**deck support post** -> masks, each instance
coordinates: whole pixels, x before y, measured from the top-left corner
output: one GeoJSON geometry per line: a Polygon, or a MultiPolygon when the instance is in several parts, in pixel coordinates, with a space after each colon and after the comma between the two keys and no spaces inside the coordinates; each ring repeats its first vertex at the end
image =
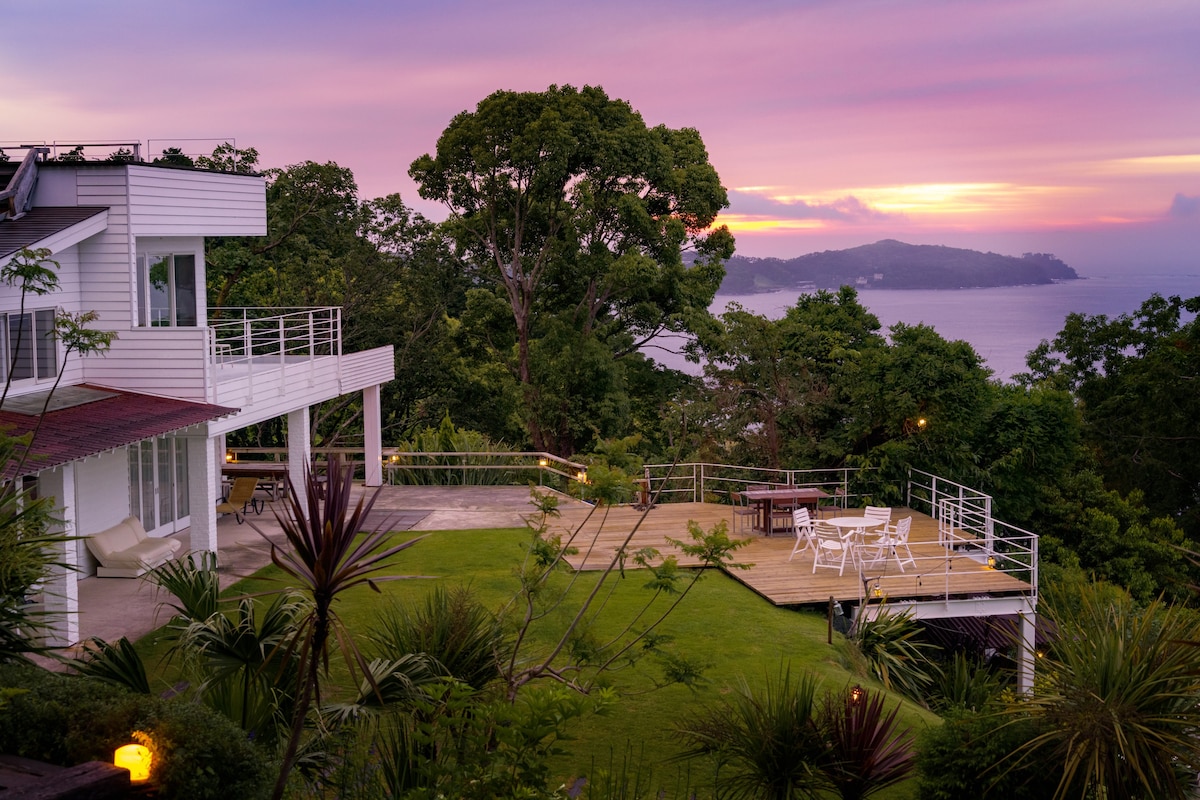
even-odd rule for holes
{"type": "Polygon", "coordinates": [[[1036,654],[1036,624],[1037,616],[1036,611],[1031,610],[1020,614],[1020,626],[1018,648],[1018,691],[1023,694],[1032,694],[1034,685],[1036,654]]]}
{"type": "Polygon", "coordinates": [[[217,523],[218,516],[215,507],[221,496],[220,464],[224,463],[223,436],[187,437],[188,492],[190,513],[189,534],[187,550],[191,552],[211,552],[216,554],[218,550],[217,523]]]}
{"type": "Polygon", "coordinates": [[[298,410],[289,412],[287,418],[288,474],[292,491],[300,509],[307,509],[307,496],[306,473],[311,467],[310,408],[306,406],[298,410]]]}
{"type": "MultiPolygon", "coordinates": [[[[43,609],[51,614],[43,631],[44,645],[55,647],[65,647],[76,643],[80,637],[78,581],[79,550],[84,547],[83,541],[67,541],[54,544],[55,556],[61,562],[52,568],[42,589],[43,609]]],[[[58,520],[50,527],[49,534],[72,536],[76,534],[75,479],[75,463],[67,463],[55,469],[43,472],[39,478],[38,492],[43,496],[54,496],[58,520]]]]}
{"type": "Polygon", "coordinates": [[[363,389],[364,453],[364,470],[365,486],[376,487],[382,485],[382,445],[380,384],[363,389]]]}

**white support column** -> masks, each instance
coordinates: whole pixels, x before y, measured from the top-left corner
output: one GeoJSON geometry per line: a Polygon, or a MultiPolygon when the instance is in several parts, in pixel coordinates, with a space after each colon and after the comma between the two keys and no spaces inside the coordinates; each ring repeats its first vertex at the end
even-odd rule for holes
{"type": "Polygon", "coordinates": [[[219,447],[222,437],[197,437],[188,437],[188,482],[190,521],[188,548],[191,552],[218,552],[216,504],[221,495],[220,466],[224,458],[224,451],[219,447]]]}
{"type": "MultiPolygon", "coordinates": [[[[45,580],[42,591],[44,609],[50,614],[44,632],[44,644],[53,647],[68,647],[79,640],[78,554],[80,542],[68,541],[55,545],[55,557],[61,561],[61,566],[55,566],[45,580]]],[[[55,513],[60,522],[50,527],[50,533],[71,536],[76,535],[75,464],[68,463],[58,468],[40,474],[38,484],[39,494],[44,497],[54,497],[55,513]]]]}
{"type": "Polygon", "coordinates": [[[287,414],[288,473],[292,489],[301,509],[307,509],[307,497],[305,481],[305,475],[311,464],[310,415],[308,406],[287,414]]]}
{"type": "Polygon", "coordinates": [[[380,385],[374,385],[363,390],[365,485],[369,487],[376,487],[382,485],[382,443],[380,385]]]}
{"type": "Polygon", "coordinates": [[[226,438],[226,434],[220,434],[213,437],[214,447],[214,461],[219,475],[222,467],[226,462],[227,445],[226,438]]]}
{"type": "Polygon", "coordinates": [[[1031,610],[1020,615],[1020,640],[1018,644],[1018,691],[1023,694],[1032,694],[1034,686],[1036,656],[1036,624],[1037,616],[1036,611],[1031,610]]]}

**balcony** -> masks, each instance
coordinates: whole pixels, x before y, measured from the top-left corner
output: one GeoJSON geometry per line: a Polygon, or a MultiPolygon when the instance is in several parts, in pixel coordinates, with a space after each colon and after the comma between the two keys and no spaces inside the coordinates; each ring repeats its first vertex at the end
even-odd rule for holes
{"type": "Polygon", "coordinates": [[[292,308],[246,308],[209,308],[207,327],[141,327],[122,332],[106,358],[89,360],[86,379],[100,384],[247,409],[256,406],[277,410],[280,405],[312,404],[389,380],[394,376],[391,347],[349,354],[343,353],[340,307],[292,308]]]}

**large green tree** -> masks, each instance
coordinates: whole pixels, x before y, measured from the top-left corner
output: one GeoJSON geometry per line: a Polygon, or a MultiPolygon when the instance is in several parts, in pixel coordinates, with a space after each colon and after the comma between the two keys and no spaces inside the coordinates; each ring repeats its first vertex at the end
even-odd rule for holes
{"type": "Polygon", "coordinates": [[[626,356],[661,333],[693,331],[708,319],[708,308],[725,272],[721,262],[732,253],[733,241],[726,227],[710,228],[728,199],[696,130],[649,126],[624,100],[610,99],[600,87],[552,86],[544,92],[496,92],[454,118],[438,140],[436,152],[416,159],[409,170],[423,197],[443,203],[450,211],[448,225],[470,277],[503,298],[510,314],[514,343],[507,361],[522,390],[529,436],[535,447],[568,453],[583,441],[564,415],[578,415],[578,410],[564,406],[553,387],[597,379],[609,382],[608,395],[615,377],[569,375],[577,368],[562,361],[580,357],[590,361],[588,339],[600,342],[614,357],[626,356]],[[553,363],[539,367],[538,338],[560,336],[567,325],[580,337],[553,363]],[[691,264],[685,266],[684,250],[697,253],[691,264]]]}
{"type": "Polygon", "coordinates": [[[713,332],[706,332],[700,341],[706,359],[705,378],[709,408],[707,423],[715,435],[731,445],[722,458],[779,468],[809,468],[840,464],[870,429],[870,412],[859,405],[864,371],[880,361],[887,346],[877,319],[858,302],[855,290],[845,286],[837,292],[822,291],[803,295],[777,321],[752,313],[735,304],[730,306],[713,332]]]}
{"type": "Polygon", "coordinates": [[[1174,517],[1193,538],[1200,536],[1200,458],[1196,457],[1200,434],[1200,321],[1182,322],[1183,312],[1200,312],[1200,297],[1187,298],[1151,296],[1136,312],[1111,319],[1103,315],[1070,314],[1061,332],[1051,341],[1043,342],[1027,359],[1031,372],[1023,380],[1066,388],[1075,394],[1082,414],[1084,439],[1094,453],[1107,486],[1123,493],[1138,489],[1152,513],[1174,517]]]}

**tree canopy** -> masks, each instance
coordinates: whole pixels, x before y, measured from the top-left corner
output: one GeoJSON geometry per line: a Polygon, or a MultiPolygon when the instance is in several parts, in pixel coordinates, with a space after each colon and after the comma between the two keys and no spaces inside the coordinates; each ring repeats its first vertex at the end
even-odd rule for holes
{"type": "Polygon", "coordinates": [[[1200,462],[1196,456],[1200,432],[1200,321],[1182,322],[1184,311],[1194,315],[1200,310],[1200,296],[1189,299],[1153,295],[1135,312],[1110,319],[1104,315],[1069,314],[1061,332],[1051,341],[1045,341],[1029,355],[1030,373],[1022,378],[1027,383],[1052,385],[1068,390],[1078,399],[1085,440],[1095,455],[1109,488],[1125,493],[1138,490],[1150,511],[1175,517],[1194,538],[1200,535],[1200,462]]]}
{"type": "Polygon", "coordinates": [[[733,240],[725,226],[709,229],[728,201],[697,130],[648,126],[626,101],[610,99],[600,87],[552,86],[544,92],[496,92],[454,118],[438,140],[436,151],[416,159],[410,169],[422,197],[444,203],[451,213],[448,225],[465,268],[477,283],[494,291],[507,304],[515,336],[510,368],[523,388],[529,433],[535,448],[568,452],[587,440],[571,430],[553,386],[576,384],[564,363],[546,363],[534,340],[547,335],[560,338],[564,357],[583,357],[594,339],[610,354],[623,357],[664,331],[692,331],[708,317],[708,308],[724,274],[722,260],[732,254],[733,240]],[[694,249],[698,258],[685,267],[683,250],[694,249]]]}

